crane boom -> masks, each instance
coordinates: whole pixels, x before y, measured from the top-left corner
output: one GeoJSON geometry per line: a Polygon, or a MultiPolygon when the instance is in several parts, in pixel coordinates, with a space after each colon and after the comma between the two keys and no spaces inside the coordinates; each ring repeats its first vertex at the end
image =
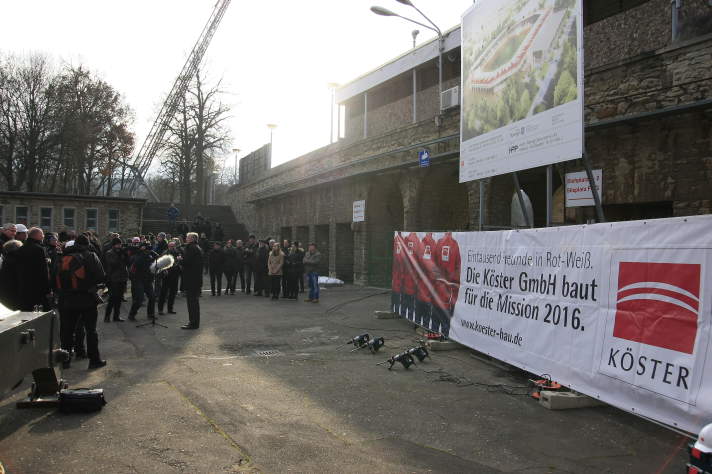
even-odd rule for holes
{"type": "Polygon", "coordinates": [[[189,83],[195,75],[202,61],[203,57],[218,26],[231,0],[218,0],[209,19],[203,29],[181,71],[175,80],[172,87],[152,125],[150,130],[136,156],[133,166],[137,173],[136,179],[130,180],[129,191],[132,195],[138,186],[145,183],[144,179],[161,144],[169,124],[176,112],[179,102],[186,93],[189,83]]]}

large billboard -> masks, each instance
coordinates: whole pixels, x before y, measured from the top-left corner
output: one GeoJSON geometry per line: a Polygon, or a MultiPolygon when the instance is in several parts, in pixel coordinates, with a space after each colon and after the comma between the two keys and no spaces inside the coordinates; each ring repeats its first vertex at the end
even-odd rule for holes
{"type": "Polygon", "coordinates": [[[694,433],[712,420],[712,348],[710,338],[712,319],[712,246],[709,239],[712,216],[703,216],[513,231],[433,233],[399,232],[395,233],[391,309],[415,323],[448,336],[455,341],[536,374],[548,374],[563,385],[633,413],[694,433]]]}
{"type": "Polygon", "coordinates": [[[568,160],[581,158],[583,150],[583,36],[581,0],[479,0],[462,17],[461,153],[460,182],[464,182],[568,160]]]}

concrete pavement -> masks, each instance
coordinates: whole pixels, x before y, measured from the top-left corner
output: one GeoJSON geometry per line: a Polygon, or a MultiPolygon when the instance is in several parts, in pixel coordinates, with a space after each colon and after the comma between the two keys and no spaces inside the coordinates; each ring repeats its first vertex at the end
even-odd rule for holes
{"type": "Polygon", "coordinates": [[[391,372],[375,363],[414,344],[417,335],[404,320],[376,320],[372,311],[388,307],[389,296],[379,289],[348,287],[323,290],[319,305],[242,295],[201,298],[202,326],[197,332],[178,329],[187,319],[184,299],[176,303],[177,315],[159,317],[169,328],[138,328],[128,323],[99,323],[101,350],[109,365],[104,369],[87,373],[84,360],[65,372],[72,387],[104,387],[109,405],[92,415],[67,415],[41,410],[18,410],[13,407],[22,392],[0,402],[0,459],[11,473],[124,473],[227,472],[382,473],[427,472],[627,473],[680,472],[684,463],[684,439],[651,423],[609,407],[548,412],[526,394],[527,374],[477,360],[466,350],[431,354],[433,358],[406,371],[398,364],[391,372]],[[377,356],[364,351],[350,353],[350,346],[335,351],[337,345],[362,332],[385,337],[386,345],[377,356]]]}

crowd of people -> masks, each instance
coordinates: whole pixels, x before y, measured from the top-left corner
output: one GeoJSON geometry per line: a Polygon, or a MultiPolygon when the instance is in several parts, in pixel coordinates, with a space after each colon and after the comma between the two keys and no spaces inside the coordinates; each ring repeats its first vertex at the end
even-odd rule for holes
{"type": "Polygon", "coordinates": [[[189,232],[176,236],[164,233],[123,239],[118,233],[111,233],[102,241],[91,231],[78,234],[72,231],[44,233],[39,227],[28,228],[22,224],[5,224],[0,234],[0,303],[11,310],[32,311],[57,309],[60,317],[60,335],[62,348],[70,352],[75,360],[85,358],[89,360],[89,369],[103,367],[107,362],[100,357],[97,329],[99,306],[104,305],[104,322],[124,322],[121,312],[126,292],[130,286],[131,300],[127,315],[128,320],[135,321],[142,306],[146,307],[147,320],[153,320],[157,315],[176,314],[175,303],[178,293],[186,297],[188,321],[181,329],[194,330],[200,327],[200,299],[204,274],[209,274],[211,296],[243,294],[297,300],[299,293],[305,291],[304,278],[308,280],[308,302],[319,303],[318,270],[322,256],[313,242],[304,251],[299,242],[284,240],[281,244],[270,238],[258,240],[251,234],[246,242],[240,240],[210,240],[205,233],[189,232]]]}

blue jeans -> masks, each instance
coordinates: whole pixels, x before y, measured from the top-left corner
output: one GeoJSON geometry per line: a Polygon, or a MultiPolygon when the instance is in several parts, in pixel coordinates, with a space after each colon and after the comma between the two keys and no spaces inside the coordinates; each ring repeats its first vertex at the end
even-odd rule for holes
{"type": "Polygon", "coordinates": [[[307,275],[308,279],[309,293],[309,299],[315,300],[319,300],[319,289],[318,276],[317,272],[309,272],[307,275]]]}

